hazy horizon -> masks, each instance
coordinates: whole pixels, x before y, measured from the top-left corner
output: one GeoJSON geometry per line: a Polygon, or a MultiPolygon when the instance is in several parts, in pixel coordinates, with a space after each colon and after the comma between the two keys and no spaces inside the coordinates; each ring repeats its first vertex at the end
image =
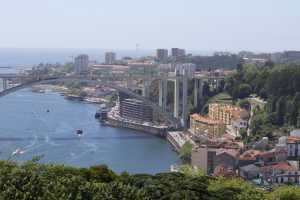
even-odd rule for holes
{"type": "Polygon", "coordinates": [[[263,0],[247,0],[243,1],[235,0],[218,1],[190,0],[183,1],[177,0],[166,0],[162,1],[156,0],[149,1],[143,0],[129,0],[125,1],[115,0],[108,1],[96,0],[85,1],[71,0],[60,1],[56,0],[46,0],[42,1],[36,0],[19,1],[15,0],[1,1],[0,11],[1,31],[0,48],[12,48],[91,49],[134,49],[136,44],[140,44],[140,49],[150,49],[179,47],[190,50],[215,51],[228,51],[233,52],[244,50],[259,52],[271,52],[289,50],[299,50],[300,42],[298,38],[300,34],[300,28],[298,24],[300,20],[300,14],[298,10],[300,2],[296,0],[263,0]]]}

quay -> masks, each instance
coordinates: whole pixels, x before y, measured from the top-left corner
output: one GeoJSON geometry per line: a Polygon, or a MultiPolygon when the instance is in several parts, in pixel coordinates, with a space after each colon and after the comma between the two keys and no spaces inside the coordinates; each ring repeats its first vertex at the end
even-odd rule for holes
{"type": "Polygon", "coordinates": [[[116,119],[110,118],[112,117],[107,117],[107,120],[103,123],[110,126],[127,128],[130,129],[137,130],[153,134],[159,137],[161,137],[165,138],[167,135],[167,130],[169,129],[157,127],[145,125],[146,124],[140,124],[132,122],[125,121],[121,121],[116,119]]]}
{"type": "Polygon", "coordinates": [[[179,152],[181,147],[186,143],[188,139],[184,136],[183,132],[179,131],[168,131],[167,134],[166,139],[167,137],[167,139],[171,144],[173,148],[176,152],[179,152]]]}

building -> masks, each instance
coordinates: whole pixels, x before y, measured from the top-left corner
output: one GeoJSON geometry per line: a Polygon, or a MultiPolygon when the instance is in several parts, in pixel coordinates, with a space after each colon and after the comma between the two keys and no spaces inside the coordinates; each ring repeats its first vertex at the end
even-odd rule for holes
{"type": "Polygon", "coordinates": [[[156,54],[158,59],[164,59],[168,58],[168,50],[166,49],[157,49],[157,50],[156,54]]]}
{"type": "Polygon", "coordinates": [[[224,105],[216,103],[211,103],[213,104],[209,104],[209,117],[217,120],[226,124],[227,125],[231,125],[232,120],[233,118],[238,119],[243,119],[247,117],[247,111],[239,107],[231,105],[224,105]]]}
{"type": "Polygon", "coordinates": [[[171,50],[171,54],[172,58],[183,56],[185,55],[185,49],[173,48],[171,50]]]}
{"type": "Polygon", "coordinates": [[[223,123],[218,121],[213,118],[202,117],[201,115],[196,114],[192,114],[190,117],[190,131],[194,137],[195,139],[200,138],[205,138],[216,139],[220,137],[221,135],[225,133],[226,129],[226,125],[223,123]]]}
{"type": "Polygon", "coordinates": [[[105,55],[105,64],[114,64],[116,61],[116,53],[112,52],[107,52],[105,55]]]}
{"type": "Polygon", "coordinates": [[[187,63],[183,64],[177,64],[175,67],[175,74],[176,76],[180,75],[184,75],[188,77],[190,77],[190,78],[195,76],[196,69],[196,65],[191,63],[187,63]]]}
{"type": "Polygon", "coordinates": [[[171,56],[174,57],[178,57],[179,55],[179,48],[172,48],[171,51],[171,56]]]}
{"type": "Polygon", "coordinates": [[[272,165],[268,165],[260,167],[260,170],[261,176],[266,177],[276,184],[287,184],[287,183],[299,185],[299,169],[298,169],[293,166],[288,162],[279,162],[272,165]]]}
{"type": "Polygon", "coordinates": [[[74,63],[74,72],[75,74],[79,74],[84,71],[87,71],[89,68],[89,56],[85,54],[81,54],[76,57],[75,56],[74,63]]]}
{"type": "Polygon", "coordinates": [[[185,56],[185,49],[179,49],[178,54],[179,58],[181,56],[185,56]]]}
{"type": "Polygon", "coordinates": [[[283,53],[283,57],[286,59],[291,59],[300,60],[300,51],[284,51],[283,53]]]}
{"type": "Polygon", "coordinates": [[[300,160],[300,137],[296,136],[291,136],[287,139],[286,143],[287,159],[290,160],[300,160]]]}
{"type": "Polygon", "coordinates": [[[232,149],[219,149],[216,154],[215,165],[218,166],[222,165],[225,169],[235,170],[237,166],[238,162],[237,163],[237,158],[240,154],[238,150],[232,149]]]}
{"type": "Polygon", "coordinates": [[[144,122],[152,122],[153,120],[153,110],[143,102],[139,100],[131,98],[127,95],[123,93],[120,92],[119,95],[119,106],[120,104],[119,111],[119,115],[124,118],[130,120],[137,122],[143,123],[144,122]]]}
{"type": "Polygon", "coordinates": [[[208,175],[209,174],[214,174],[215,162],[216,153],[218,149],[212,148],[208,148],[205,146],[198,146],[200,147],[195,147],[192,151],[191,161],[192,165],[197,167],[198,169],[202,169],[206,171],[208,175]]]}

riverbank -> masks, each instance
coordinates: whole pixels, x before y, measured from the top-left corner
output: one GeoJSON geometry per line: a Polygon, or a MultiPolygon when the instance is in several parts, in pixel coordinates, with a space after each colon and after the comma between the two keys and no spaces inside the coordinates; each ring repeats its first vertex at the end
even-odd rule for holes
{"type": "Polygon", "coordinates": [[[150,133],[159,137],[161,137],[165,138],[167,135],[167,129],[163,128],[159,128],[151,126],[149,126],[141,124],[133,123],[124,121],[120,121],[116,119],[111,119],[113,118],[108,117],[106,121],[102,122],[106,125],[117,127],[119,127],[131,129],[141,131],[148,133],[150,133]]]}
{"type": "Polygon", "coordinates": [[[5,114],[0,116],[0,131],[1,135],[0,140],[0,160],[10,157],[15,161],[25,162],[36,156],[43,154],[42,163],[55,163],[69,165],[79,167],[87,167],[107,163],[115,172],[120,173],[125,170],[131,173],[150,173],[169,172],[171,164],[180,163],[178,156],[170,147],[168,141],[140,131],[107,126],[102,126],[94,116],[95,112],[99,107],[95,104],[85,104],[67,100],[57,92],[46,92],[42,94],[31,92],[29,88],[21,90],[0,98],[0,111],[5,114]],[[13,150],[18,148],[25,153],[18,156],[12,156],[13,150]],[[75,134],[78,129],[82,129],[84,134],[80,137],[75,134]],[[45,111],[49,109],[49,114],[45,111]]]}
{"type": "Polygon", "coordinates": [[[68,89],[64,86],[56,85],[45,84],[47,85],[36,85],[31,87],[31,91],[34,92],[42,91],[57,92],[66,92],[67,90],[68,89]]]}

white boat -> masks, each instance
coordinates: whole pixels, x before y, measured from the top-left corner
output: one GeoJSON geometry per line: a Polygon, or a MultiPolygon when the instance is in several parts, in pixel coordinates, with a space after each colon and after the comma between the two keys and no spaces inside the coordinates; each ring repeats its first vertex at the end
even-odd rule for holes
{"type": "Polygon", "coordinates": [[[13,156],[15,156],[23,154],[25,152],[23,152],[18,148],[13,151],[13,156]]]}

